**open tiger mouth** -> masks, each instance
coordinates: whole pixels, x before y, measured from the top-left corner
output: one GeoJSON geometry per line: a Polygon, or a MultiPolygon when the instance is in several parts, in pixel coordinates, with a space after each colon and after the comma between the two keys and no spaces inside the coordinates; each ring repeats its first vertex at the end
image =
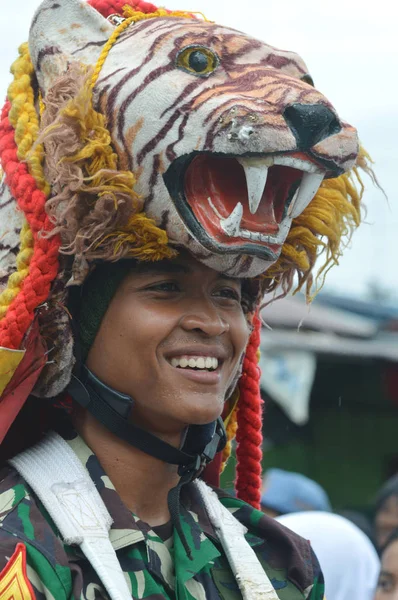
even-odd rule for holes
{"type": "Polygon", "coordinates": [[[213,252],[243,253],[259,256],[267,260],[275,260],[285,239],[291,219],[299,215],[314,197],[326,173],[302,153],[243,157],[219,155],[208,153],[195,153],[187,157],[182,157],[174,161],[164,176],[165,183],[181,217],[196,239],[213,252]]]}

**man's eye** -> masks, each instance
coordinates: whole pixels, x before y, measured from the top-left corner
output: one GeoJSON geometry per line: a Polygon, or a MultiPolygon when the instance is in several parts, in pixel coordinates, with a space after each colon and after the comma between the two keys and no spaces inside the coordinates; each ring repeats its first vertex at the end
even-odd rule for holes
{"type": "Polygon", "coordinates": [[[382,591],[387,592],[392,591],[393,588],[392,583],[389,579],[381,578],[380,578],[377,584],[377,589],[384,590],[382,591]]]}
{"type": "Polygon", "coordinates": [[[217,296],[228,299],[235,300],[238,302],[242,301],[241,300],[241,296],[239,292],[231,288],[223,288],[221,289],[216,291],[215,294],[217,296]]]}
{"type": "Polygon", "coordinates": [[[180,291],[180,289],[177,283],[173,282],[161,282],[154,284],[150,285],[148,289],[152,291],[167,292],[176,292],[180,291]]]}

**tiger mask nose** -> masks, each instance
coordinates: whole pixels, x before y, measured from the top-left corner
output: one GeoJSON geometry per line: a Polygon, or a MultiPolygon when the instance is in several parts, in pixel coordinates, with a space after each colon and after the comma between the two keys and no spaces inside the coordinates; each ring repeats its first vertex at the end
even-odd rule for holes
{"type": "Polygon", "coordinates": [[[296,139],[298,148],[303,150],[311,148],[324,139],[330,136],[338,133],[341,129],[341,125],[333,112],[327,107],[321,104],[301,104],[297,103],[289,106],[283,111],[283,116],[296,139]]]}

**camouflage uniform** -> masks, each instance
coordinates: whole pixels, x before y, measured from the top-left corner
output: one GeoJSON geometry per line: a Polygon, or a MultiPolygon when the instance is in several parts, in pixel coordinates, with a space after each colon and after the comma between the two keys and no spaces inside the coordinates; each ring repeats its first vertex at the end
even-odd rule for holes
{"type": "MultiPolygon", "coordinates": [[[[196,494],[195,486],[191,484],[184,489],[182,496],[181,517],[184,531],[192,552],[193,561],[188,558],[178,536],[169,524],[151,529],[125,507],[96,457],[80,437],[75,434],[68,442],[87,469],[114,521],[109,535],[134,599],[159,600],[241,600],[241,594],[211,525],[196,494]]],[[[109,598],[95,572],[78,547],[73,547],[63,544],[54,525],[43,506],[18,473],[9,466],[0,471],[0,571],[5,567],[19,542],[25,543],[27,559],[27,576],[32,585],[36,599],[75,600],[97,600],[109,598]]],[[[254,549],[281,600],[322,600],[324,588],[323,578],[316,559],[307,542],[245,503],[217,490],[220,500],[248,529],[247,540],[254,549]]]]}

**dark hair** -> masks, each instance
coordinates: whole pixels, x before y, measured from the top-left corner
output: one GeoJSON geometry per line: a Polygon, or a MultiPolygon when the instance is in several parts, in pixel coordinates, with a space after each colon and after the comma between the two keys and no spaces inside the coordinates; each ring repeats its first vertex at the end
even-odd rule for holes
{"type": "Polygon", "coordinates": [[[392,532],[383,546],[381,547],[380,552],[380,556],[382,556],[385,551],[388,547],[389,546],[398,539],[398,528],[397,528],[392,531],[392,532]]]}
{"type": "Polygon", "coordinates": [[[378,492],[374,505],[374,517],[385,503],[391,496],[398,496],[398,474],[396,474],[387,481],[378,492]]]}
{"type": "Polygon", "coordinates": [[[264,293],[262,289],[262,282],[260,278],[254,278],[252,279],[242,279],[242,306],[243,310],[246,314],[250,314],[255,312],[258,307],[262,297],[264,293]]]}

